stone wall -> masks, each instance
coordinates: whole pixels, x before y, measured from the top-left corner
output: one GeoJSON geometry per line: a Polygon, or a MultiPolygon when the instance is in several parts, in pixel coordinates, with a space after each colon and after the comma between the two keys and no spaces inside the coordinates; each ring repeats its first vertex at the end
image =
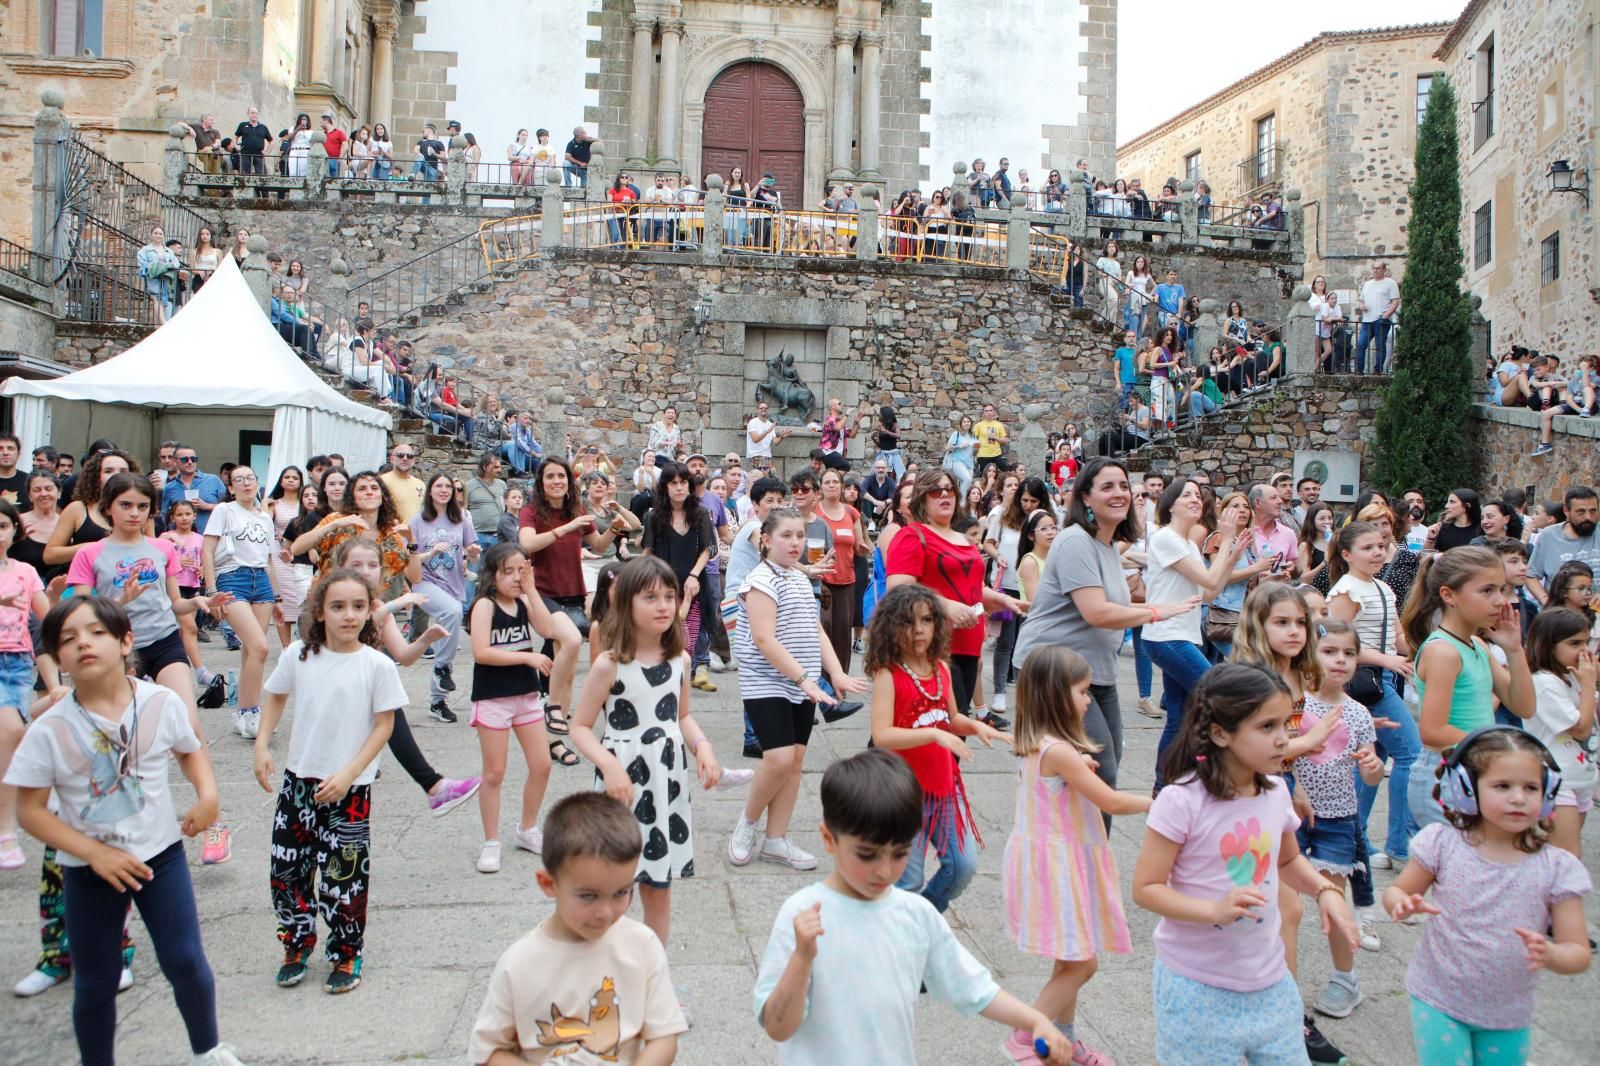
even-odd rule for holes
{"type": "Polygon", "coordinates": [[[1579,194],[1552,194],[1546,174],[1553,160],[1563,159],[1594,187],[1596,102],[1600,84],[1600,54],[1596,54],[1593,4],[1546,4],[1537,0],[1494,0],[1469,7],[1473,19],[1454,28],[1442,58],[1458,94],[1457,124],[1463,205],[1461,232],[1467,286],[1484,300],[1480,313],[1492,324],[1491,350],[1501,352],[1514,343],[1561,356],[1566,363],[1592,351],[1600,326],[1600,233],[1593,208],[1579,194]],[[1493,130],[1480,138],[1478,124],[1485,110],[1473,108],[1488,92],[1481,79],[1490,42],[1494,55],[1493,130]],[[1554,236],[1558,245],[1559,278],[1545,280],[1541,253],[1546,240],[1554,236]],[[1478,210],[1488,208],[1490,234],[1481,265],[1475,223],[1478,210]]]}
{"type": "Polygon", "coordinates": [[[1391,276],[1403,276],[1409,185],[1414,173],[1417,77],[1441,71],[1445,65],[1432,57],[1448,26],[1443,23],[1372,31],[1326,33],[1160,125],[1118,147],[1116,175],[1141,178],[1152,198],[1168,177],[1185,177],[1185,157],[1199,151],[1201,171],[1218,203],[1238,203],[1247,190],[1238,183],[1238,162],[1256,156],[1256,120],[1274,114],[1281,187],[1301,189],[1307,212],[1305,279],[1326,273],[1331,288],[1348,289],[1367,276],[1374,257],[1390,257],[1391,276]]]}
{"type": "Polygon", "coordinates": [[[1527,490],[1531,504],[1541,499],[1560,498],[1566,489],[1574,484],[1593,485],[1600,481],[1600,420],[1565,416],[1555,418],[1553,438],[1555,453],[1537,458],[1531,456],[1539,435],[1539,415],[1524,408],[1507,408],[1477,403],[1472,409],[1470,429],[1477,441],[1477,487],[1493,498],[1512,486],[1527,490]]]}
{"type": "MultiPolygon", "coordinates": [[[[450,17],[437,5],[420,4],[413,0],[404,0],[394,49],[393,114],[391,120],[375,116],[374,121],[388,121],[396,163],[408,170],[424,124],[433,124],[440,137],[444,138],[447,118],[460,118],[466,127],[466,119],[454,114],[451,105],[456,96],[456,87],[449,83],[449,73],[459,60],[457,52],[428,50],[418,47],[419,39],[425,33],[429,17],[450,17]]],[[[485,161],[497,162],[503,159],[504,145],[483,144],[485,161]]],[[[557,140],[553,131],[552,142],[557,140]]]]}

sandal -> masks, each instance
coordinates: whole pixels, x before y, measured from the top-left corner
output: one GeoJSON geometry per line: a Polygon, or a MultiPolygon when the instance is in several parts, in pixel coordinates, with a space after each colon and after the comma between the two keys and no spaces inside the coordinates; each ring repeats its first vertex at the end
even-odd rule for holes
{"type": "Polygon", "coordinates": [[[558,738],[548,742],[552,761],[564,766],[577,766],[581,760],[578,754],[568,747],[564,740],[558,738]]]}
{"type": "Polygon", "coordinates": [[[570,734],[570,723],[565,713],[559,705],[547,706],[545,713],[545,722],[548,733],[554,736],[563,737],[570,734]]]}

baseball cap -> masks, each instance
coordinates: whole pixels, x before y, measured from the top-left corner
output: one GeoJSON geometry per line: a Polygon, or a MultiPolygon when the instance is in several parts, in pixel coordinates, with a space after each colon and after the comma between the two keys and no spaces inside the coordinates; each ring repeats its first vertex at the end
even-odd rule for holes
{"type": "Polygon", "coordinates": [[[707,457],[701,453],[697,452],[691,454],[687,457],[686,462],[698,459],[702,461],[707,461],[707,457]]]}

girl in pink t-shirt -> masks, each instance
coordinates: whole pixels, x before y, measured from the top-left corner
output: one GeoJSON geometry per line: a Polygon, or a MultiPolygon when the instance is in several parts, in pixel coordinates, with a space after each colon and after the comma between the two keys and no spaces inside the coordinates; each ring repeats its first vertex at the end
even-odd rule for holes
{"type": "MultiPolygon", "coordinates": [[[[166,520],[167,529],[159,538],[173,545],[178,561],[177,585],[182,598],[189,599],[199,594],[202,586],[201,564],[203,536],[194,529],[196,514],[193,504],[187,500],[179,499],[167,509],[166,520]]],[[[202,666],[198,644],[197,615],[187,614],[178,617],[180,635],[190,662],[195,668],[197,683],[204,686],[210,683],[210,673],[202,666]]]]}
{"type": "Polygon", "coordinates": [[[1355,947],[1358,932],[1340,889],[1315,870],[1299,852],[1294,833],[1299,823],[1282,780],[1271,776],[1281,771],[1289,740],[1288,724],[1293,708],[1287,687],[1276,673],[1254,665],[1227,662],[1210,670],[1193,690],[1183,729],[1164,755],[1163,778],[1169,782],[1153,804],[1134,874],[1133,901],[1162,917],[1154,935],[1157,952],[1154,980],[1157,1061],[1166,1065],[1254,1061],[1304,1061],[1302,998],[1287,968],[1279,932],[1279,884],[1317,898],[1324,930],[1337,927],[1355,947]]]}
{"type": "Polygon", "coordinates": [[[1397,922],[1419,912],[1431,913],[1405,977],[1419,1066],[1472,1062],[1476,1066],[1520,1066],[1527,1061],[1538,971],[1577,975],[1590,966],[1583,897],[1593,888],[1587,869],[1571,852],[1547,845],[1560,777],[1551,753],[1539,740],[1517,727],[1491,726],[1471,732],[1452,749],[1457,767],[1441,767],[1438,791],[1448,824],[1428,824],[1413,837],[1408,864],[1384,894],[1383,904],[1397,922]],[[1435,904],[1423,898],[1431,887],[1435,904]]]}

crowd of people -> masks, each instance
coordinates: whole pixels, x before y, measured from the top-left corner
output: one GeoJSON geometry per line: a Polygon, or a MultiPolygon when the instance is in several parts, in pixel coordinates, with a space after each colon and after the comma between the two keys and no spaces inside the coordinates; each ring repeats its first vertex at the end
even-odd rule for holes
{"type": "Polygon", "coordinates": [[[1554,453],[1553,431],[1555,418],[1564,414],[1590,419],[1600,410],[1600,357],[1589,355],[1579,356],[1569,368],[1563,370],[1559,356],[1544,354],[1520,345],[1513,345],[1507,354],[1487,367],[1489,403],[1506,407],[1522,407],[1540,414],[1539,439],[1532,453],[1535,458],[1554,453]]]}
{"type": "Polygon", "coordinates": [[[1597,492],[1580,486],[1536,508],[1458,488],[1435,510],[1420,494],[1368,492],[1337,514],[1309,477],[1224,488],[1204,473],[1136,478],[1118,458],[1085,458],[1075,429],[1059,436],[1047,471],[1022,468],[993,406],[960,424],[939,462],[905,461],[894,408],[852,417],[832,399],[811,462],[784,481],[772,475],[772,443],[788,432],[758,406],[743,456],[689,453],[673,407],[662,409],[623,503],[618,466],[596,445],[542,455],[524,483],[489,449],[468,478],[417,470],[417,448],[396,440],[383,470],[353,472],[322,454],[278,472],[270,489],[244,464],[206,472],[194,447],[165,441],[150,474],[113,441],[96,441],[68,480],[53,448],[39,448],[24,475],[15,436],[0,438],[0,870],[27,864],[18,826],[43,846],[41,956],[16,993],[36,996],[74,975],[73,1024],[85,1063],[112,1062],[117,991],[132,981],[129,900],[139,908],[199,1063],[239,1063],[220,1039],[214,989],[181,836],[202,836],[202,866],[228,861],[231,837],[198,712],[231,698],[233,732],[252,745],[256,781],[276,797],[269,885],[282,951],[278,985],[303,982],[324,923],[329,993],[360,986],[370,877],[371,784],[387,747],[439,815],[477,797],[484,836],[475,869],[501,871],[500,806],[512,733],[528,766],[512,845],[541,856],[538,882],[556,909],[497,962],[469,1044],[474,1064],[569,1048],[620,1061],[669,1063],[692,1017],[667,968],[673,886],[694,876],[693,787],[744,790],[743,810],[723,850],[735,869],[757,859],[808,872],[820,862],[791,837],[811,733],[869,708],[872,748],[826,768],[820,810],[832,870],[779,908],[757,975],[752,1008],[783,1062],[908,1061],[919,985],[932,997],[998,1022],[1010,1061],[1107,1065],[1077,1032],[1077,998],[1102,954],[1134,951],[1107,832],[1112,817],[1146,815],[1130,898],[1159,917],[1153,950],[1156,1062],[1342,1062],[1313,1019],[1360,1009],[1359,951],[1379,949],[1378,896],[1395,922],[1430,914],[1405,981],[1419,1062],[1526,1063],[1538,970],[1577,974],[1590,964],[1580,832],[1595,790],[1597,492]],[[1016,752],[1017,805],[1002,864],[1004,914],[966,919],[1055,964],[1031,1003],[1000,989],[940,916],[971,882],[982,840],[961,775],[970,740],[1016,752]],[[470,631],[470,707],[482,765],[454,778],[433,769],[409,730],[400,671],[429,658],[429,715],[449,725],[463,630],[470,631]],[[1138,712],[1164,720],[1151,795],[1121,791],[1125,732],[1116,661],[1127,643],[1134,649],[1138,712]],[[736,673],[752,770],[726,768],[693,715],[693,690],[717,691],[711,673],[736,673]],[[1297,983],[1305,896],[1320,910],[1334,974],[1306,1009],[1297,983]],[[227,625],[241,657],[234,684],[206,672],[197,649],[210,624],[227,625]],[[542,810],[552,773],[588,762],[595,788],[542,810]],[[861,430],[876,438],[869,476],[855,481],[844,453],[861,430]],[[179,818],[166,777],[172,759],[194,786],[195,803],[179,818]],[[562,1028],[560,1016],[621,1005],[616,1025],[562,1028]],[[1381,791],[1388,811],[1375,844],[1367,822],[1381,791]],[[292,706],[286,755],[270,742],[292,706]],[[643,923],[624,917],[637,884],[643,923]]]}

